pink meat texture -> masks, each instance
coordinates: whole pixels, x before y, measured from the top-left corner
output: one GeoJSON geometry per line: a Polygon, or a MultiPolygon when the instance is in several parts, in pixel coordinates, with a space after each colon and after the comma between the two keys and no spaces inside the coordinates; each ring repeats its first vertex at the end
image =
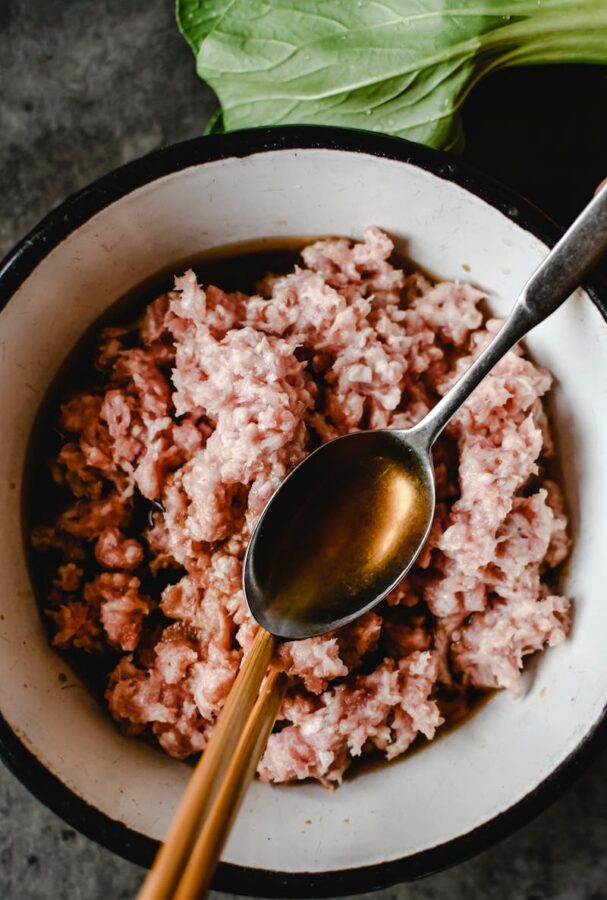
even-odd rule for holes
{"type": "MultiPolygon", "coordinates": [[[[104,329],[99,346],[97,388],[72,395],[61,407],[58,426],[65,442],[51,464],[53,478],[72,494],[71,505],[33,531],[34,546],[58,561],[46,601],[57,647],[113,654],[118,660],[105,693],[112,714],[128,733],[153,735],[166,752],[181,759],[202,751],[256,630],[241,592],[242,557],[258,516],[289,470],[317,444],[358,429],[411,425],[420,420],[484,346],[500,324],[480,312],[481,293],[469,284],[431,281],[392,265],[393,242],[379,228],[368,228],[362,241],[320,240],[303,250],[301,265],[285,276],[266,276],[254,297],[199,285],[192,270],[175,279],[175,290],[156,299],[132,325],[104,329]],[[150,512],[141,522],[142,497],[150,512]]],[[[560,487],[546,476],[546,460],[554,453],[543,401],[552,376],[517,350],[508,353],[452,422],[436,446],[437,512],[432,532],[415,568],[382,607],[337,633],[282,645],[279,654],[290,684],[258,773],[263,780],[279,782],[315,778],[328,785],[339,783],[352,758],[375,749],[392,758],[404,752],[419,735],[431,740],[458,698],[465,704],[473,688],[519,690],[524,656],[564,641],[571,624],[570,601],[551,592],[549,574],[569,553],[560,487]]]]}

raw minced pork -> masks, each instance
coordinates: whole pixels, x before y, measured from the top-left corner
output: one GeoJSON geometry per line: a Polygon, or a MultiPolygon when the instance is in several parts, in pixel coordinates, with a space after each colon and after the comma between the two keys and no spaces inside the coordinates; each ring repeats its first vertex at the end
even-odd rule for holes
{"type": "MultiPolygon", "coordinates": [[[[202,751],[256,629],[241,592],[242,555],[259,514],[288,471],[319,443],[357,429],[412,425],[419,421],[487,343],[499,324],[482,316],[480,292],[466,283],[431,283],[419,273],[406,274],[391,263],[392,241],[377,228],[369,228],[362,241],[321,240],[303,250],[301,266],[285,276],[266,276],[254,297],[199,285],[192,270],[175,279],[175,290],[154,300],[135,323],[103,330],[97,360],[102,385],[73,395],[60,408],[58,427],[65,439],[51,466],[53,478],[72,493],[72,503],[33,531],[34,546],[59,560],[44,603],[55,627],[54,644],[99,653],[109,649],[120,656],[105,692],[111,713],[129,733],[152,733],[166,752],[180,759],[202,751]],[[150,502],[150,521],[142,526],[135,513],[144,498],[150,502]]],[[[353,757],[376,748],[390,758],[403,753],[419,734],[431,740],[451,707],[442,698],[465,697],[470,687],[519,689],[524,656],[565,639],[571,619],[570,601],[552,593],[545,576],[567,556],[569,545],[559,487],[545,475],[545,459],[554,452],[543,402],[552,376],[517,350],[510,351],[452,422],[436,446],[437,510],[432,532],[415,568],[381,608],[337,633],[282,645],[278,654],[291,684],[259,770],[262,779],[282,782],[310,777],[337,784],[353,757]]]]}

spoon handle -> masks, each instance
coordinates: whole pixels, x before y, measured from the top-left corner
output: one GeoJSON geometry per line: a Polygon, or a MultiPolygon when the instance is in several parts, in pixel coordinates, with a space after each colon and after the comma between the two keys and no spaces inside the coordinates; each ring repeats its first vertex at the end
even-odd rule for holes
{"type": "Polygon", "coordinates": [[[527,333],[558,309],[607,252],[607,183],[598,192],[534,272],[523,288],[507,320],[491,342],[464,374],[421,422],[408,432],[408,436],[419,438],[423,449],[429,449],[448,422],[472,392],[504,355],[527,333]]]}
{"type": "Polygon", "coordinates": [[[231,760],[258,696],[259,690],[275,647],[275,638],[261,627],[250,649],[243,660],[240,670],[212,733],[210,740],[199,761],[189,782],[164,843],[161,847],[138,895],[138,900],[172,900],[177,885],[189,856],[229,768],[231,760]]]}

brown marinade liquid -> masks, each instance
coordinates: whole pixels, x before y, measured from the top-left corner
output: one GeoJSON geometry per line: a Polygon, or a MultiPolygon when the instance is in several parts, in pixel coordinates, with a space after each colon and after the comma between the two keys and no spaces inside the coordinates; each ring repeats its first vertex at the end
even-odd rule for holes
{"type": "Polygon", "coordinates": [[[362,597],[368,597],[370,601],[385,590],[398,578],[404,560],[410,557],[422,540],[429,517],[430,499],[422,481],[405,459],[392,455],[376,454],[337,460],[310,489],[304,501],[294,509],[282,533],[276,537],[268,568],[268,594],[276,598],[272,605],[272,614],[305,621],[340,620],[359,609],[362,597]]]}

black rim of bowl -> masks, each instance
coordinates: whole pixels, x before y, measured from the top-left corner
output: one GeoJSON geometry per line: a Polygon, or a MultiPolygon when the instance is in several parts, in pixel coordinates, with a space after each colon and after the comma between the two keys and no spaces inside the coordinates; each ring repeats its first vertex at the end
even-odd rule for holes
{"type": "MultiPolygon", "coordinates": [[[[179,170],[229,157],[244,157],[266,151],[309,149],[330,149],[367,154],[411,164],[457,184],[488,203],[548,245],[554,245],[561,231],[544,213],[512,191],[449,155],[400,139],[369,132],[326,127],[290,126],[280,128],[256,129],[193,139],[155,151],[106,175],[70,197],[44,219],[13,249],[0,265],[0,311],[45,256],[67,236],[96,213],[137,188],[179,170]]],[[[474,830],[438,846],[400,859],[344,870],[293,873],[244,867],[227,863],[221,863],[214,880],[215,889],[251,896],[282,897],[324,897],[361,893],[428,875],[469,858],[528,822],[558,796],[598,753],[607,738],[607,704],[591,731],[576,748],[547,778],[517,803],[474,830]]],[[[35,796],[77,830],[125,858],[144,866],[150,865],[159,844],[154,840],[130,829],[89,805],[42,765],[0,715],[0,754],[10,769],[35,796]]],[[[603,317],[607,321],[607,292],[598,279],[584,285],[603,317]]]]}

